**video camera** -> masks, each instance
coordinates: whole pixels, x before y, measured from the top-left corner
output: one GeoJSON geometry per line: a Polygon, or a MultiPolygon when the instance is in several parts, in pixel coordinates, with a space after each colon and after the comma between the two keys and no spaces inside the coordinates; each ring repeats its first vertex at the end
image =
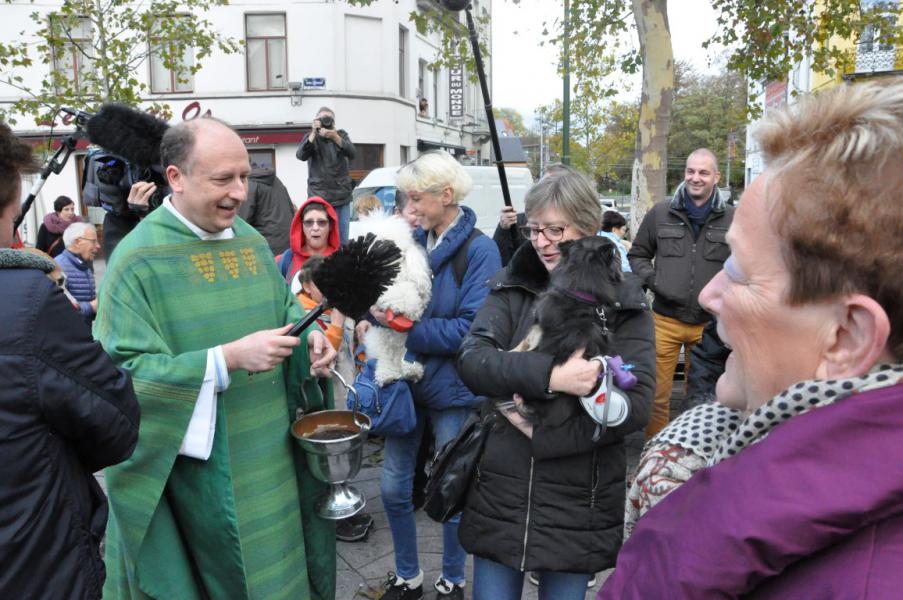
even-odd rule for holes
{"type": "Polygon", "coordinates": [[[120,104],[104,104],[96,114],[69,109],[63,110],[74,117],[77,128],[84,127],[90,142],[96,146],[87,152],[82,184],[83,197],[88,205],[100,206],[117,215],[131,214],[140,216],[159,207],[170,191],[160,159],[160,144],[169,124],[151,115],[120,104]],[[132,185],[140,181],[153,182],[157,187],[147,206],[127,203],[132,185]]]}

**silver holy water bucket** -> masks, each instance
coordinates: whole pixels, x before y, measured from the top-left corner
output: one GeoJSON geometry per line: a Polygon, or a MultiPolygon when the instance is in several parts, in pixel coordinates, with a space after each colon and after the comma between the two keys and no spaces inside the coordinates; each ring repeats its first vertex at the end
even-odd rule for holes
{"type": "MultiPolygon", "coordinates": [[[[371,425],[370,417],[360,412],[345,410],[327,410],[306,415],[296,420],[291,427],[292,434],[306,454],[308,468],[316,479],[329,485],[327,492],[317,503],[317,513],[323,518],[335,520],[349,517],[360,511],[367,504],[364,495],[347,482],[357,474],[361,466],[364,442],[371,425]]],[[[338,373],[331,371],[356,399],[357,393],[353,386],[348,385],[338,373]]]]}

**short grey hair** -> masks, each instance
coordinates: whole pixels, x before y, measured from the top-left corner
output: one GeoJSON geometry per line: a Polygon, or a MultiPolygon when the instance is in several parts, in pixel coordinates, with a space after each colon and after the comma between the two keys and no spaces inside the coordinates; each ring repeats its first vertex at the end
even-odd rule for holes
{"type": "Polygon", "coordinates": [[[94,228],[93,224],[85,222],[74,222],[67,226],[63,233],[63,242],[65,247],[68,248],[75,244],[79,237],[83,237],[86,231],[94,228]]]}
{"type": "Polygon", "coordinates": [[[687,158],[687,162],[689,162],[689,159],[694,156],[703,156],[709,158],[712,162],[715,174],[720,173],[718,165],[718,158],[712,150],[702,147],[695,150],[689,154],[687,158]]]}
{"type": "Polygon", "coordinates": [[[233,128],[227,123],[214,117],[202,117],[189,121],[185,121],[169,128],[164,134],[160,145],[161,163],[164,169],[171,165],[175,166],[183,173],[190,173],[191,161],[196,141],[198,128],[210,123],[216,123],[234,132],[233,128]]]}
{"type": "Polygon", "coordinates": [[[416,159],[403,166],[398,172],[396,178],[396,184],[399,189],[405,192],[424,192],[437,193],[447,186],[453,190],[454,203],[458,204],[471,191],[473,184],[471,177],[464,169],[461,164],[448,153],[440,150],[424,152],[416,159]]]}
{"type": "Polygon", "coordinates": [[[584,236],[595,235],[599,231],[602,221],[602,210],[595,187],[585,175],[572,169],[553,176],[543,178],[528,191],[525,200],[525,212],[528,220],[550,208],[557,209],[568,223],[584,236]]]}

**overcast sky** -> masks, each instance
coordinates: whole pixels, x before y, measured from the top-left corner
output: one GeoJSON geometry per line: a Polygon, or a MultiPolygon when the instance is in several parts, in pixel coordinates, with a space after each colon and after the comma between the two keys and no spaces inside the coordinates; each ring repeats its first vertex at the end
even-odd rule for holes
{"type": "MultiPolygon", "coordinates": [[[[548,21],[550,28],[555,19],[563,15],[563,0],[521,0],[517,5],[511,0],[492,0],[493,46],[493,105],[497,107],[510,107],[520,111],[528,122],[537,107],[562,97],[562,80],[556,72],[557,49],[548,44],[541,46],[543,21],[548,21]]],[[[715,16],[709,0],[671,0],[669,10],[669,20],[675,59],[690,61],[703,71],[708,70],[709,55],[701,44],[715,32],[715,16]]]]}

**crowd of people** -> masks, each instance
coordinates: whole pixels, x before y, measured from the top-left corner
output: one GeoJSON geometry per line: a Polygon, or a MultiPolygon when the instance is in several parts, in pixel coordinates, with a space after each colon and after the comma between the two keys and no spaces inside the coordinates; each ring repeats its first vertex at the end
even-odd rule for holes
{"type": "MultiPolygon", "coordinates": [[[[330,108],[320,108],[296,155],[309,163],[309,192],[297,210],[273,171],[252,167],[240,136],[226,123],[206,117],[172,126],[162,138],[161,159],[171,194],[131,224],[111,254],[98,291],[91,263],[103,246],[94,226],[76,216],[72,199],[61,195],[39,229],[37,252],[14,249],[22,176],[39,169],[30,148],[0,123],[0,283],[7,291],[0,333],[0,449],[0,598],[335,598],[336,540],[365,540],[374,518],[363,513],[336,522],[320,516],[315,505],[324,490],[288,431],[296,416],[337,407],[332,374],[361,363],[370,388],[414,407],[411,427],[384,435],[381,493],[395,564],[379,591],[383,600],[516,600],[530,578],[544,600],[578,600],[611,567],[597,598],[893,598],[903,584],[903,479],[893,467],[903,422],[903,216],[903,83],[878,83],[836,87],[769,114],[755,136],[768,165],[733,207],[720,196],[718,157],[706,147],[690,153],[676,194],[650,208],[633,237],[622,214],[602,209],[593,181],[567,166],[555,165],[528,191],[523,214],[503,208],[494,237],[481,233],[466,199],[473,183],[458,161],[444,151],[425,152],[398,170],[395,217],[373,196],[352,203],[348,161],[356,150],[330,108]],[[297,337],[288,330],[323,299],[316,277],[347,239],[351,213],[363,220],[393,219],[424,265],[423,310],[410,320],[377,305],[358,321],[332,307],[297,337]],[[437,580],[426,582],[415,519],[426,461],[476,419],[484,426],[483,445],[462,499],[463,510],[442,523],[442,564],[437,580]],[[554,292],[592,307],[593,323],[634,381],[615,389],[610,360],[579,349],[561,358],[536,342],[538,317],[554,292]],[[613,266],[606,294],[594,296],[562,282],[591,268],[568,259],[579,240],[599,240],[597,259],[613,266]],[[362,341],[389,329],[399,332],[408,375],[381,380],[362,341]],[[671,421],[671,387],[680,353],[689,371],[688,408],[671,421]],[[628,473],[625,436],[643,431],[646,442],[635,472],[628,473]],[[586,402],[614,402],[616,392],[624,403],[622,418],[600,420],[586,402]],[[106,496],[92,474],[103,469],[106,496]],[[472,582],[464,567],[473,556],[472,582]]],[[[154,189],[136,183],[129,197],[140,205],[154,189]]]]}

